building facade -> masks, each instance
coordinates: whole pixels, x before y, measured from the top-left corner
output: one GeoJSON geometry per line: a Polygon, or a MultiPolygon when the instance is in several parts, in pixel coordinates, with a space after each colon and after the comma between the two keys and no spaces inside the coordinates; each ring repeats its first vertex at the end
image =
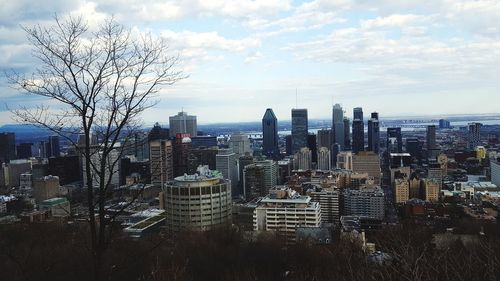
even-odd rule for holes
{"type": "Polygon", "coordinates": [[[296,153],[302,148],[307,147],[308,141],[308,116],[307,109],[292,109],[291,113],[292,117],[292,153],[296,153]]]}

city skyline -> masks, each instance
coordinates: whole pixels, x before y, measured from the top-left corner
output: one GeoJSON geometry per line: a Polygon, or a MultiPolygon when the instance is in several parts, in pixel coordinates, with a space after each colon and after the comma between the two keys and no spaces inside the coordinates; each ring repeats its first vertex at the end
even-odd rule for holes
{"type": "MultiPolygon", "coordinates": [[[[288,120],[291,107],[309,108],[309,119],[328,119],[333,103],[339,103],[346,109],[362,106],[366,112],[380,111],[382,116],[411,116],[470,113],[498,113],[496,106],[500,98],[495,91],[500,85],[497,78],[500,73],[500,38],[500,4],[494,1],[437,1],[432,4],[423,4],[418,1],[375,1],[368,3],[352,0],[295,2],[283,1],[149,2],[145,3],[131,0],[124,2],[84,1],[31,3],[27,1],[4,4],[1,13],[0,47],[5,54],[1,60],[4,72],[12,69],[29,74],[35,59],[31,55],[29,45],[20,26],[44,25],[53,21],[52,16],[83,15],[91,27],[101,20],[111,15],[135,32],[150,32],[169,41],[173,52],[180,54],[185,72],[191,77],[160,93],[160,103],[143,115],[144,123],[164,122],[157,116],[171,116],[182,110],[198,116],[200,124],[218,123],[229,119],[238,122],[258,121],[267,107],[272,107],[278,120],[288,120]],[[401,106],[401,101],[410,101],[412,106],[401,106]]],[[[13,123],[5,106],[14,107],[21,103],[31,106],[40,103],[39,99],[25,96],[8,86],[4,78],[0,80],[3,102],[0,108],[0,125],[13,123]]]]}

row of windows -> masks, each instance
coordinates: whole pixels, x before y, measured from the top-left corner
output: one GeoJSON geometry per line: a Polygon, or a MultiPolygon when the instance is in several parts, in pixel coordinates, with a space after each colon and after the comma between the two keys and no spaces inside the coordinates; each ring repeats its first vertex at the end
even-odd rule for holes
{"type": "Polygon", "coordinates": [[[194,195],[203,195],[212,194],[223,193],[228,191],[228,187],[227,184],[222,184],[220,185],[209,186],[199,187],[193,187],[185,186],[187,187],[173,186],[167,186],[165,191],[169,194],[185,196],[194,195]]]}

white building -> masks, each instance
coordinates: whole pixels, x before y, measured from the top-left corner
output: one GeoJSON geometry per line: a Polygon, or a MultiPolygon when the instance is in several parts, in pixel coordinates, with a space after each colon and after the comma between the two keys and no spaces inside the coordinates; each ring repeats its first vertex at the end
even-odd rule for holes
{"type": "Polygon", "coordinates": [[[497,186],[500,186],[500,163],[496,161],[492,160],[491,161],[491,182],[497,186]]]}
{"type": "Polygon", "coordinates": [[[255,231],[271,231],[275,232],[284,239],[286,243],[291,243],[295,242],[296,236],[296,229],[299,227],[319,227],[321,222],[321,210],[319,202],[312,202],[310,196],[301,196],[291,189],[283,187],[271,190],[269,195],[265,197],[259,202],[258,207],[254,210],[253,223],[255,231]]]}
{"type": "Polygon", "coordinates": [[[237,159],[240,157],[245,155],[245,153],[252,153],[252,150],[250,146],[250,141],[248,135],[247,135],[243,133],[239,132],[231,135],[229,142],[228,140],[229,149],[230,147],[235,154],[237,159]]]}
{"type": "Polygon", "coordinates": [[[187,175],[178,177],[164,187],[166,219],[168,229],[172,231],[178,231],[182,229],[189,229],[197,231],[209,230],[221,225],[227,224],[231,222],[231,210],[232,206],[231,193],[231,189],[228,181],[224,179],[218,171],[210,171],[207,166],[200,166],[196,175],[187,175]]]}
{"type": "Polygon", "coordinates": [[[231,190],[234,197],[240,195],[237,189],[238,185],[238,175],[239,177],[238,168],[238,159],[232,149],[219,149],[219,150],[216,156],[216,170],[222,173],[224,178],[230,181],[231,190]]]}
{"type": "Polygon", "coordinates": [[[296,170],[310,170],[312,167],[312,153],[310,149],[306,147],[302,147],[294,156],[294,165],[296,170]]]}
{"type": "Polygon", "coordinates": [[[196,116],[189,115],[185,112],[181,111],[177,115],[169,117],[169,131],[170,137],[175,137],[177,133],[188,133],[192,137],[197,136],[197,120],[196,116]]]}
{"type": "MultiPolygon", "coordinates": [[[[119,187],[119,160],[121,152],[120,151],[120,144],[117,144],[115,148],[112,149],[108,155],[106,160],[106,164],[104,174],[104,181],[106,185],[109,180],[109,185],[113,187],[119,187]]],[[[94,146],[91,150],[90,160],[92,164],[89,168],[91,173],[93,186],[96,187],[100,186],[100,160],[104,157],[102,152],[99,146],[94,146]]],[[[82,166],[83,174],[83,186],[86,187],[88,178],[87,180],[86,172],[87,170],[85,156],[84,157],[82,166]]]]}
{"type": "Polygon", "coordinates": [[[353,155],[351,151],[345,151],[337,154],[337,167],[338,169],[349,170],[353,171],[353,155]]]}

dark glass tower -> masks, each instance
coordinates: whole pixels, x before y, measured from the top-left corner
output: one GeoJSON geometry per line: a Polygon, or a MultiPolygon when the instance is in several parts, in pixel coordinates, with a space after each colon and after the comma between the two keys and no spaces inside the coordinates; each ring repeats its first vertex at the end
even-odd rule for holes
{"type": "Polygon", "coordinates": [[[47,158],[52,157],[56,157],[60,156],[60,148],[59,137],[57,136],[49,136],[48,140],[47,149],[47,158]]]}
{"type": "Polygon", "coordinates": [[[364,132],[363,113],[362,108],[358,107],[359,108],[354,108],[353,113],[352,134],[353,134],[352,149],[353,152],[356,153],[364,150],[364,132]]]}
{"type": "Polygon", "coordinates": [[[6,132],[4,133],[0,133],[0,166],[2,162],[4,163],[8,163],[16,158],[15,134],[15,133],[6,132]]]}
{"type": "Polygon", "coordinates": [[[368,151],[373,151],[373,152],[378,154],[380,149],[380,135],[379,116],[377,112],[373,112],[371,115],[371,119],[369,120],[368,121],[368,151]]]}
{"type": "Polygon", "coordinates": [[[391,153],[402,153],[403,151],[403,146],[402,139],[401,128],[397,127],[392,127],[394,128],[387,128],[387,142],[386,147],[388,152],[391,153]]]}
{"type": "Polygon", "coordinates": [[[436,149],[436,126],[434,125],[429,125],[428,127],[427,125],[426,138],[426,142],[427,140],[426,146],[427,144],[427,150],[431,150],[436,149]]]}
{"type": "MultiPolygon", "coordinates": [[[[344,142],[344,150],[349,150],[351,149],[350,124],[350,119],[346,117],[343,118],[343,122],[344,138],[343,136],[344,142]]],[[[339,145],[341,145],[340,143],[339,145]]]]}
{"type": "Polygon", "coordinates": [[[308,118],[307,109],[292,109],[292,153],[295,153],[304,147],[307,147],[308,141],[308,118]]]}
{"type": "Polygon", "coordinates": [[[268,108],[265,113],[262,119],[263,143],[263,155],[270,157],[279,155],[278,140],[278,136],[277,119],[272,109],[268,108]]]}

